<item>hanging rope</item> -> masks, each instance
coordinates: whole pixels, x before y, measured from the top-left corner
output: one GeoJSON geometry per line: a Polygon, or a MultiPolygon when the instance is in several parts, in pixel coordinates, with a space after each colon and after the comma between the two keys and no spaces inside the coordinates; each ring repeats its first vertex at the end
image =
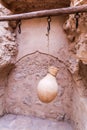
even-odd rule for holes
{"type": "MultiPolygon", "coordinates": [[[[49,37],[51,26],[51,17],[49,15],[47,19],[48,24],[47,29],[47,36],[48,40],[47,38],[48,42],[48,46],[47,44],[48,52],[48,56],[49,54],[49,37]]],[[[49,59],[48,61],[48,68],[49,66],[49,59]]]]}

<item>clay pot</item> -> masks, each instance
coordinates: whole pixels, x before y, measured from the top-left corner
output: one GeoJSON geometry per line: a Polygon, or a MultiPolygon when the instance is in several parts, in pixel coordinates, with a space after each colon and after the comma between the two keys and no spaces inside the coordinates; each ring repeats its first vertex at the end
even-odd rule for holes
{"type": "Polygon", "coordinates": [[[38,96],[40,100],[41,101],[45,103],[48,103],[55,99],[56,95],[57,97],[58,89],[58,85],[56,79],[56,77],[58,70],[59,69],[53,66],[51,66],[50,68],[49,66],[48,73],[42,80],[41,79],[38,85],[37,90],[38,96]]]}

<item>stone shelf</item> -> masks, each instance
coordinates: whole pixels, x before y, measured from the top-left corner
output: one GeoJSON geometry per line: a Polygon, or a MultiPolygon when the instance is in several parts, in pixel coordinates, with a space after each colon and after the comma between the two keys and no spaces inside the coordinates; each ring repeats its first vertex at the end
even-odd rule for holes
{"type": "Polygon", "coordinates": [[[0,118],[0,130],[73,130],[70,124],[69,124],[65,122],[56,122],[49,120],[42,119],[34,117],[22,116],[14,115],[10,115],[11,114],[7,115],[3,116],[5,117],[0,118]]]}

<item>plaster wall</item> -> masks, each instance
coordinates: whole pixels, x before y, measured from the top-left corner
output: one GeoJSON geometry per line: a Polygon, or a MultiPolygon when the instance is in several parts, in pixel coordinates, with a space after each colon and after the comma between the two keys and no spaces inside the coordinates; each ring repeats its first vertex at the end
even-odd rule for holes
{"type": "MultiPolygon", "coordinates": [[[[68,42],[65,34],[64,33],[63,28],[62,28],[65,18],[64,16],[64,18],[60,17],[55,17],[53,18],[52,16],[51,21],[51,25],[49,37],[49,41],[48,43],[47,29],[48,25],[47,18],[42,18],[30,20],[24,21],[22,21],[21,29],[22,33],[17,35],[17,43],[19,43],[19,50],[17,58],[18,59],[26,55],[27,54],[34,53],[32,52],[39,51],[43,53],[50,54],[56,57],[58,57],[61,53],[62,49],[64,52],[62,53],[66,56],[67,56],[66,52],[68,49],[68,42]],[[64,48],[66,49],[63,49],[64,48]]],[[[18,34],[18,30],[17,28],[17,32],[18,34]]]]}
{"type": "Polygon", "coordinates": [[[49,118],[55,120],[70,120],[71,116],[72,99],[73,87],[74,83],[70,73],[66,65],[67,57],[69,56],[68,47],[68,42],[65,34],[62,27],[65,20],[65,18],[60,16],[59,17],[55,17],[51,19],[51,28],[49,38],[49,43],[48,45],[47,28],[47,18],[29,20],[25,21],[22,21],[21,32],[22,30],[21,34],[18,34],[18,27],[17,30],[17,43],[19,44],[18,49],[19,51],[17,57],[17,61],[15,67],[8,77],[8,85],[6,91],[5,100],[6,98],[5,103],[6,113],[10,113],[27,115],[31,115],[43,118],[49,118]],[[57,76],[57,80],[60,87],[59,86],[59,91],[57,96],[55,100],[52,102],[48,104],[43,104],[45,103],[40,102],[37,96],[37,85],[40,79],[42,79],[47,73],[48,63],[49,61],[49,66],[53,65],[58,67],[60,68],[59,73],[57,76]],[[50,55],[47,54],[49,53],[50,55]]]}

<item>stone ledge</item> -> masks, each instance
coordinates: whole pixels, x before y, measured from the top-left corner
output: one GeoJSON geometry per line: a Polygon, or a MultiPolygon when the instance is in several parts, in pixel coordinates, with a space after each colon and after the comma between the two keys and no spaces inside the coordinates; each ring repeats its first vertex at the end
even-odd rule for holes
{"type": "Polygon", "coordinates": [[[24,116],[14,115],[8,114],[10,115],[6,115],[0,119],[0,130],[73,130],[70,124],[69,124],[65,122],[54,122],[50,120],[38,119],[40,118],[32,117],[24,116]]]}

